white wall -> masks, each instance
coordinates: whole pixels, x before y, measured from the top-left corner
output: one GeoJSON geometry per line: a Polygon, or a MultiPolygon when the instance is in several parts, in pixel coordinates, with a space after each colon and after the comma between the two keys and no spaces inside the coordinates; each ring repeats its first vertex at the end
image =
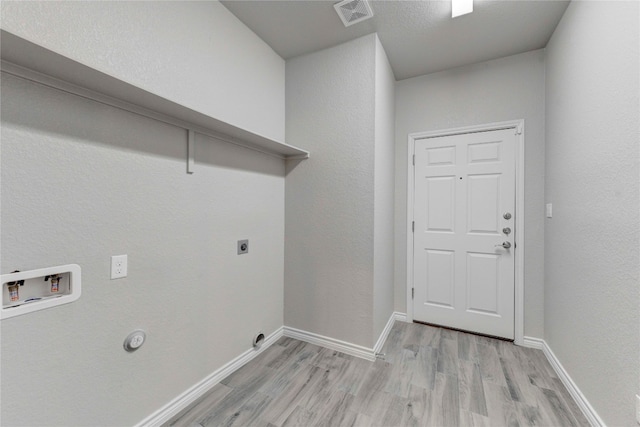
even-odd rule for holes
{"type": "Polygon", "coordinates": [[[83,294],[77,302],[2,321],[2,423],[13,426],[124,425],[135,424],[250,347],[254,332],[272,333],[283,324],[284,188],[284,161],[200,136],[197,141],[197,169],[194,175],[186,175],[186,131],[3,74],[2,78],[1,217],[2,273],[74,263],[82,267],[83,294]],[[110,255],[129,254],[128,278],[110,281],[110,255]],[[140,327],[147,332],[147,343],[135,353],[126,353],[121,345],[128,333],[140,327]],[[250,254],[236,256],[236,240],[250,238],[250,254]]]}
{"type": "Polygon", "coordinates": [[[284,142],[284,61],[266,44],[217,1],[191,1],[159,2],[3,1],[1,7],[3,29],[111,75],[215,118],[260,135],[284,142]]]}
{"type": "Polygon", "coordinates": [[[407,218],[407,145],[408,133],[437,130],[516,119],[525,119],[525,232],[526,236],[525,257],[525,335],[543,338],[544,260],[544,129],[544,51],[540,50],[400,81],[396,85],[396,152],[395,161],[396,177],[395,200],[395,311],[406,312],[407,218]]]}
{"type": "Polygon", "coordinates": [[[301,163],[286,174],[285,239],[285,325],[371,348],[373,344],[372,336],[374,231],[375,55],[375,35],[369,35],[335,47],[288,60],[286,64],[286,142],[313,152],[313,160],[301,163]]]}
{"type": "Polygon", "coordinates": [[[553,217],[545,222],[545,339],[577,385],[608,426],[635,426],[634,401],[638,389],[640,346],[638,334],[640,319],[639,253],[640,241],[639,92],[639,4],[635,2],[608,2],[572,1],[547,47],[546,89],[546,197],[553,205],[553,217]]]}
{"type": "MultiPolygon", "coordinates": [[[[186,131],[2,74],[1,208],[1,273],[77,262],[82,267],[83,293],[78,302],[2,321],[2,425],[134,425],[250,347],[255,332],[271,333],[283,325],[284,205],[284,161],[198,135],[196,145],[196,174],[186,175],[186,131]],[[129,254],[129,275],[124,279],[109,281],[111,255],[129,254]],[[147,331],[147,343],[135,353],[126,353],[121,345],[127,334],[138,327],[147,331]],[[250,238],[250,254],[236,256],[236,240],[250,238]]],[[[284,140],[284,62],[217,2],[2,2],[2,28],[166,97],[251,131],[284,140]]]]}
{"type": "Polygon", "coordinates": [[[395,117],[395,79],[382,44],[376,35],[375,56],[375,141],[374,212],[374,279],[373,340],[376,342],[394,310],[394,178],[395,174],[394,155],[395,146],[394,141],[395,117]]]}
{"type": "Polygon", "coordinates": [[[285,325],[369,348],[373,347],[393,311],[393,232],[394,76],[378,36],[373,34],[332,48],[288,60],[286,65],[287,83],[287,142],[313,152],[313,160],[289,168],[286,179],[285,298],[285,325]]]}

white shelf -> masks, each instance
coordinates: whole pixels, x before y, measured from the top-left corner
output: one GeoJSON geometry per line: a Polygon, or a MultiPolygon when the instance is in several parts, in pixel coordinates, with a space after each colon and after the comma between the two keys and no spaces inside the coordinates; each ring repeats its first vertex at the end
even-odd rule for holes
{"type": "Polygon", "coordinates": [[[56,306],[73,302],[81,296],[81,267],[76,264],[65,265],[0,275],[0,286],[2,286],[2,308],[0,312],[0,319],[5,319],[56,306]],[[19,297],[17,301],[11,301],[10,294],[7,283],[22,281],[18,291],[19,297]],[[60,275],[58,291],[52,292],[50,282],[44,279],[52,275],[60,275]]]}
{"type": "Polygon", "coordinates": [[[287,159],[307,159],[310,153],[301,149],[251,132],[191,109],[85,65],[67,57],[17,36],[4,30],[0,30],[1,45],[0,52],[2,63],[1,72],[15,75],[51,87],[91,99],[206,135],[231,143],[287,159]]]}

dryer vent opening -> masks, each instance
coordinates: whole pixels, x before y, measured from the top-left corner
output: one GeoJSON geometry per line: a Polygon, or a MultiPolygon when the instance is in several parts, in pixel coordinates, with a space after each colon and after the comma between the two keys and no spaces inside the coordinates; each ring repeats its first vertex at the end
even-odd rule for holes
{"type": "Polygon", "coordinates": [[[253,347],[256,348],[260,348],[263,343],[265,339],[265,338],[264,334],[260,332],[253,338],[253,347]]]}

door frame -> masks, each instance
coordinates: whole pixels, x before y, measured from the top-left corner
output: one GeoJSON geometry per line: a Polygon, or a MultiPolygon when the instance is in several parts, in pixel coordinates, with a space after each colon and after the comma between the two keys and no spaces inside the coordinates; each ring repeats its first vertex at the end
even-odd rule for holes
{"type": "Polygon", "coordinates": [[[524,153],[524,119],[515,120],[463,127],[412,133],[408,135],[407,166],[407,226],[406,230],[407,242],[407,286],[406,290],[407,310],[407,322],[414,321],[412,290],[414,286],[413,268],[414,254],[414,234],[412,228],[414,204],[414,191],[415,187],[413,158],[416,140],[498,130],[513,129],[516,135],[516,156],[515,163],[516,187],[515,204],[516,208],[515,222],[514,259],[515,265],[514,276],[514,342],[518,345],[524,345],[524,250],[525,246],[524,175],[525,162],[524,153]]]}

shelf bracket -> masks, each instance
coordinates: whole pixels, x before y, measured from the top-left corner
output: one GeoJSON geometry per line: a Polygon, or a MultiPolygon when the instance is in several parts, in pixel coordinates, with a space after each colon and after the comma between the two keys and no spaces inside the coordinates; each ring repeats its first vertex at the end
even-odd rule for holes
{"type": "Polygon", "coordinates": [[[187,156],[187,174],[193,174],[195,169],[195,131],[188,129],[187,156]]]}

